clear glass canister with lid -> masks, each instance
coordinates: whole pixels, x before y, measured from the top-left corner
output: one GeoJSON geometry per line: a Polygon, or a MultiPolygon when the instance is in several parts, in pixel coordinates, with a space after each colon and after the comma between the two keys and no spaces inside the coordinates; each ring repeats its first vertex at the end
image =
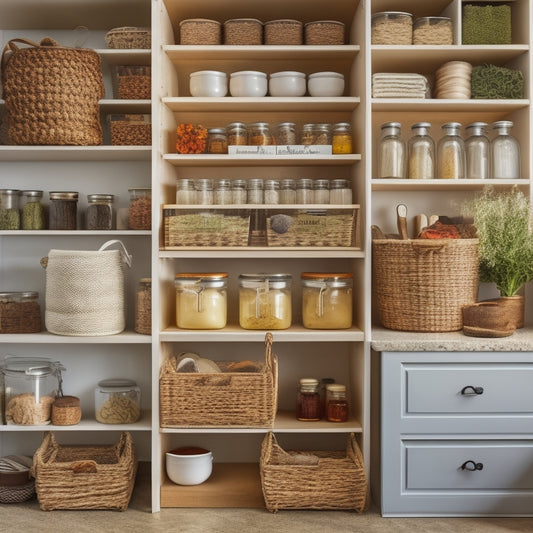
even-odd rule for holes
{"type": "Polygon", "coordinates": [[[215,181],[214,188],[214,204],[219,205],[223,205],[232,204],[231,180],[227,179],[220,179],[215,181]]]}
{"type": "Polygon", "coordinates": [[[264,203],[267,204],[274,205],[279,204],[280,198],[280,184],[278,180],[272,179],[268,179],[264,181],[264,203]]]}
{"type": "Polygon", "coordinates": [[[257,178],[247,180],[247,204],[264,204],[264,196],[263,185],[264,187],[263,179],[257,178]]]}
{"type": "Polygon", "coordinates": [[[347,422],[349,413],[346,390],[346,386],[342,384],[333,383],[326,386],[326,417],[329,422],[347,422]]]}
{"type": "Polygon", "coordinates": [[[330,202],[329,180],[325,179],[315,179],[313,184],[314,192],[314,202],[317,204],[329,204],[330,202]]]}
{"type": "Polygon", "coordinates": [[[88,205],[86,213],[86,226],[88,230],[112,230],[114,226],[113,220],[114,212],[113,208],[114,200],[114,195],[110,194],[90,194],[88,197],[88,205]]]}
{"type": "Polygon", "coordinates": [[[289,122],[284,122],[276,125],[275,130],[275,137],[277,145],[296,145],[296,127],[295,123],[289,122]]]}
{"type": "Polygon", "coordinates": [[[24,204],[22,208],[22,213],[21,228],[24,230],[41,230],[46,228],[46,220],[45,209],[41,201],[43,196],[43,190],[26,190],[22,192],[24,199],[24,204]]]}
{"type": "Polygon", "coordinates": [[[296,204],[310,204],[314,203],[314,199],[313,180],[308,178],[301,178],[296,181],[296,204]]]}
{"type": "Polygon", "coordinates": [[[273,145],[273,139],[269,123],[261,122],[249,124],[247,128],[248,132],[248,144],[254,146],[269,145],[273,145]]]}
{"type": "Polygon", "coordinates": [[[130,199],[128,215],[128,223],[129,229],[136,230],[151,230],[151,203],[152,199],[151,188],[134,187],[136,188],[129,188],[130,199]]]}
{"type": "Polygon", "coordinates": [[[401,135],[401,124],[398,122],[388,122],[381,125],[381,134],[378,147],[377,160],[377,178],[394,178],[401,179],[406,177],[406,147],[401,135]]]}
{"type": "Polygon", "coordinates": [[[352,319],[353,299],[352,295],[353,285],[353,273],[333,273],[305,272],[301,274],[302,290],[302,319],[304,327],[311,329],[346,329],[351,327],[352,319]]]}
{"type": "Polygon", "coordinates": [[[192,205],[196,204],[196,193],[194,185],[194,179],[186,178],[182,178],[177,180],[176,185],[176,204],[183,205],[192,205]]]}
{"type": "Polygon", "coordinates": [[[352,131],[350,123],[344,122],[342,123],[337,123],[333,125],[332,134],[332,154],[351,154],[353,150],[353,144],[352,131]]]}
{"type": "Polygon", "coordinates": [[[136,293],[136,305],[135,324],[134,329],[138,334],[151,335],[151,321],[152,301],[151,278],[141,278],[139,281],[136,293]]]}
{"type": "Polygon", "coordinates": [[[21,191],[17,189],[0,189],[0,230],[17,230],[21,228],[20,211],[20,201],[21,191]]]}
{"type": "Polygon", "coordinates": [[[280,204],[296,204],[296,180],[289,178],[285,178],[280,181],[280,204]]]}
{"type": "Polygon", "coordinates": [[[431,124],[427,122],[422,122],[411,125],[412,134],[408,142],[408,177],[411,179],[433,179],[435,176],[435,144],[429,133],[431,124]]]}
{"type": "Polygon", "coordinates": [[[234,122],[226,125],[227,141],[228,146],[233,145],[246,145],[248,140],[248,134],[246,124],[242,122],[234,122]]]}
{"type": "Polygon", "coordinates": [[[213,179],[209,178],[200,178],[195,180],[196,199],[196,203],[202,205],[210,205],[214,204],[214,183],[213,179]]]}
{"type": "Polygon", "coordinates": [[[319,380],[312,378],[301,378],[299,381],[299,386],[297,398],[297,419],[301,421],[319,421],[321,418],[321,399],[319,389],[319,380]]]}
{"type": "Polygon", "coordinates": [[[77,230],[77,214],[78,192],[68,191],[54,191],[49,193],[50,200],[49,207],[49,229],[54,230],[77,230]]]}
{"type": "Polygon", "coordinates": [[[240,274],[239,279],[239,323],[242,328],[251,330],[266,329],[286,329],[290,327],[292,320],[292,313],[291,290],[292,278],[290,274],[282,273],[276,274],[259,273],[255,274],[240,274]]]}
{"type": "Polygon", "coordinates": [[[228,147],[226,129],[224,128],[208,128],[207,147],[207,153],[214,154],[228,154],[228,147]]]}
{"type": "Polygon", "coordinates": [[[238,204],[242,205],[247,203],[247,199],[246,180],[242,179],[235,179],[231,181],[231,192],[232,204],[238,204]]]}
{"type": "Polygon", "coordinates": [[[55,362],[45,358],[31,358],[7,356],[2,366],[2,372],[4,376],[5,398],[5,419],[8,424],[27,425],[42,425],[49,424],[51,420],[52,405],[56,398],[62,396],[62,384],[61,371],[66,369],[59,362],[55,362]]]}
{"type": "Polygon", "coordinates": [[[513,121],[497,121],[492,124],[492,127],[495,132],[495,137],[493,137],[491,145],[492,159],[492,177],[496,179],[517,179],[521,177],[520,162],[520,146],[518,140],[510,133],[513,126],[513,121]]]}
{"type": "Polygon", "coordinates": [[[490,141],[486,133],[487,123],[481,122],[475,122],[466,126],[467,137],[465,141],[466,169],[466,179],[485,179],[490,178],[490,141]]]}
{"type": "Polygon", "coordinates": [[[35,291],[13,291],[9,292],[0,292],[0,334],[7,333],[37,333],[41,331],[41,313],[38,298],[39,294],[35,291]]]}
{"type": "Polygon", "coordinates": [[[331,180],[330,187],[330,204],[345,205],[352,204],[352,191],[351,184],[348,180],[344,179],[335,179],[331,180]]]}
{"type": "Polygon", "coordinates": [[[110,424],[129,424],[137,422],[140,418],[141,414],[141,393],[140,389],[134,380],[113,378],[100,381],[95,389],[95,418],[99,423],[110,424]]]}
{"type": "Polygon", "coordinates": [[[444,134],[439,140],[437,147],[437,168],[436,177],[443,179],[464,179],[466,163],[465,156],[465,149],[464,142],[460,134],[461,124],[457,122],[450,122],[442,125],[442,129],[444,134]]]}
{"type": "Polygon", "coordinates": [[[176,323],[178,328],[189,329],[221,329],[226,326],[227,318],[227,285],[228,273],[180,273],[175,275],[176,303],[176,323]]]}

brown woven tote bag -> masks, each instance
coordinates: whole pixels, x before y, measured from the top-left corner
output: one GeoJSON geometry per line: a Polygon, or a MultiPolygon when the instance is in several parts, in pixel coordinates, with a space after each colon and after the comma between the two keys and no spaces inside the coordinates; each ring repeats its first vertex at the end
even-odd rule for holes
{"type": "Polygon", "coordinates": [[[6,44],[2,56],[2,74],[3,94],[7,114],[9,143],[17,145],[102,145],[102,129],[100,121],[99,100],[105,95],[100,57],[94,50],[78,48],[63,47],[48,37],[38,44],[25,39],[13,39],[6,44]],[[17,43],[28,45],[20,48],[17,43]]]}

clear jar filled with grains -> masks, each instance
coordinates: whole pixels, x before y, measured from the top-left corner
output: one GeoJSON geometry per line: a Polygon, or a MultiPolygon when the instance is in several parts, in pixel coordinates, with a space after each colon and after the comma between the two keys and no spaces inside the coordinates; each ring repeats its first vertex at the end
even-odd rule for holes
{"type": "Polygon", "coordinates": [[[412,133],[408,143],[408,178],[413,179],[433,179],[435,176],[435,144],[429,133],[431,124],[427,122],[420,122],[412,125],[411,129],[412,133]]]}
{"type": "Polygon", "coordinates": [[[296,204],[313,204],[314,202],[313,180],[308,178],[301,178],[296,181],[296,204]]]}
{"type": "Polygon", "coordinates": [[[151,317],[152,301],[151,278],[141,278],[139,281],[136,293],[136,303],[135,324],[134,329],[138,334],[151,335],[151,317]]]}
{"type": "Polygon", "coordinates": [[[353,146],[352,129],[350,123],[345,122],[334,124],[332,130],[332,154],[351,154],[353,150],[353,146]]]}
{"type": "Polygon", "coordinates": [[[242,328],[251,330],[266,329],[286,329],[290,327],[292,319],[291,288],[292,275],[283,273],[277,274],[256,273],[258,274],[240,274],[239,279],[239,323],[242,328]]]}
{"type": "Polygon", "coordinates": [[[465,141],[466,169],[466,179],[485,179],[490,178],[491,174],[490,167],[490,141],[486,133],[487,123],[481,122],[475,122],[466,126],[467,137],[465,141]]]}
{"type": "Polygon", "coordinates": [[[371,45],[411,45],[413,37],[413,15],[407,12],[393,11],[374,13],[371,18],[371,45]]]}
{"type": "Polygon", "coordinates": [[[151,230],[151,205],[152,201],[151,188],[136,188],[129,188],[130,199],[128,215],[128,223],[129,229],[136,230],[151,230]]]}
{"type": "Polygon", "coordinates": [[[457,122],[450,122],[442,125],[442,129],[444,134],[439,140],[437,147],[437,168],[436,177],[443,179],[464,179],[466,163],[465,158],[465,149],[464,142],[460,134],[461,124],[457,122]]]}
{"type": "Polygon", "coordinates": [[[264,202],[263,179],[249,179],[247,182],[247,204],[263,204],[264,202]]]}
{"type": "Polygon", "coordinates": [[[393,178],[402,179],[406,177],[406,146],[401,134],[401,123],[397,122],[389,122],[381,124],[381,135],[378,146],[377,161],[378,168],[377,173],[377,178],[393,178]]]}
{"type": "Polygon", "coordinates": [[[196,199],[196,203],[200,205],[214,205],[214,183],[213,179],[207,178],[200,178],[195,180],[196,199]]]}
{"type": "Polygon", "coordinates": [[[114,195],[110,194],[91,194],[87,196],[88,201],[88,205],[86,213],[86,228],[89,230],[112,230],[114,226],[113,220],[114,214],[113,206],[114,202],[114,195]]]}
{"type": "Polygon", "coordinates": [[[242,122],[234,122],[226,125],[227,142],[228,146],[233,145],[246,145],[248,141],[248,134],[246,124],[242,122]]]}
{"type": "Polygon", "coordinates": [[[453,44],[453,30],[451,18],[436,16],[419,17],[414,21],[413,28],[413,45],[449,45],[453,44]]]}
{"type": "Polygon", "coordinates": [[[351,327],[353,302],[352,298],[353,274],[349,273],[333,273],[305,272],[301,274],[302,290],[302,319],[304,327],[311,329],[346,329],[351,327]]]}
{"type": "Polygon", "coordinates": [[[277,145],[296,145],[296,127],[295,123],[289,122],[284,122],[276,125],[275,130],[275,139],[277,145]]]}
{"type": "Polygon", "coordinates": [[[314,139],[315,137],[313,131],[314,124],[307,123],[302,125],[300,133],[300,144],[308,146],[314,144],[314,139]]]}
{"type": "Polygon", "coordinates": [[[54,230],[77,230],[77,216],[78,192],[62,191],[64,192],[54,191],[49,193],[50,202],[49,205],[49,229],[54,230]]]}
{"type": "Polygon", "coordinates": [[[226,326],[227,318],[227,285],[228,273],[180,273],[175,275],[176,303],[176,323],[178,328],[189,329],[221,329],[226,326]]]}
{"type": "Polygon", "coordinates": [[[269,179],[264,181],[264,203],[274,205],[279,204],[280,190],[280,185],[278,180],[269,179]]]}
{"type": "Polygon", "coordinates": [[[212,154],[228,154],[228,148],[227,137],[225,128],[208,128],[207,147],[207,153],[212,154]]]}
{"type": "Polygon", "coordinates": [[[141,416],[141,391],[135,381],[128,379],[117,379],[113,378],[100,381],[95,389],[95,418],[97,422],[107,424],[131,424],[137,422],[141,416]]]}
{"type": "Polygon", "coordinates": [[[299,385],[297,399],[297,407],[296,418],[301,421],[319,421],[321,418],[321,399],[319,389],[319,380],[312,378],[301,378],[299,381],[299,385]]]}
{"type": "Polygon", "coordinates": [[[23,230],[42,230],[46,228],[46,212],[42,203],[43,191],[41,190],[26,190],[22,192],[24,199],[24,204],[22,210],[22,217],[21,226],[23,230]]]}
{"type": "Polygon", "coordinates": [[[21,228],[20,211],[20,205],[19,207],[21,191],[16,189],[0,189],[0,230],[17,230],[21,228]]]}
{"type": "Polygon", "coordinates": [[[328,179],[315,179],[313,183],[314,193],[314,202],[317,204],[330,204],[330,193],[329,188],[330,184],[328,179]]]}
{"type": "Polygon", "coordinates": [[[9,292],[0,292],[0,334],[9,333],[37,333],[41,331],[41,315],[40,306],[38,300],[39,292],[31,291],[11,291],[9,292]]]}
{"type": "Polygon", "coordinates": [[[280,204],[296,204],[296,179],[286,178],[281,180],[280,181],[280,204]]]}
{"type": "Polygon", "coordinates": [[[215,181],[214,190],[214,204],[219,205],[225,205],[232,204],[231,180],[227,179],[220,179],[215,181]]]}
{"type": "Polygon", "coordinates": [[[273,139],[269,124],[265,122],[256,122],[248,125],[248,144],[254,146],[269,145],[273,145],[273,139]]]}
{"type": "Polygon", "coordinates": [[[333,179],[330,184],[330,204],[335,204],[339,205],[344,204],[352,204],[352,189],[351,184],[348,180],[344,179],[333,179]]]}
{"type": "Polygon", "coordinates": [[[242,179],[235,179],[231,181],[231,196],[233,204],[238,204],[242,205],[247,203],[247,199],[246,180],[242,179]]]}
{"type": "Polygon", "coordinates": [[[177,180],[176,185],[176,204],[183,205],[192,205],[196,204],[196,193],[194,185],[194,179],[183,178],[177,180]]]}

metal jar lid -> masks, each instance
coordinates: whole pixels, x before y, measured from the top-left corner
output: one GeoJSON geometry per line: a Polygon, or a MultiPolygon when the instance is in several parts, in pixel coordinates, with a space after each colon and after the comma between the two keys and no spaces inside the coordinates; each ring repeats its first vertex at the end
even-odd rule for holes
{"type": "Polygon", "coordinates": [[[77,201],[78,199],[78,192],[70,191],[51,191],[49,194],[50,199],[53,200],[58,200],[77,201]]]}

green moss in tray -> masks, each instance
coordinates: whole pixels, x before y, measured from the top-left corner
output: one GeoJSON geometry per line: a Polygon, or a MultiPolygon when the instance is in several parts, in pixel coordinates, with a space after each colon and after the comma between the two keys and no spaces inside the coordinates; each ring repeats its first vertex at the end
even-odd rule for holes
{"type": "Polygon", "coordinates": [[[476,5],[466,4],[463,8],[462,35],[462,44],[511,44],[511,7],[506,4],[500,4],[476,5]]]}
{"type": "Polygon", "coordinates": [[[523,98],[524,88],[524,78],[521,71],[498,66],[490,64],[476,66],[472,69],[471,80],[471,98],[476,99],[518,99],[523,98]]]}

